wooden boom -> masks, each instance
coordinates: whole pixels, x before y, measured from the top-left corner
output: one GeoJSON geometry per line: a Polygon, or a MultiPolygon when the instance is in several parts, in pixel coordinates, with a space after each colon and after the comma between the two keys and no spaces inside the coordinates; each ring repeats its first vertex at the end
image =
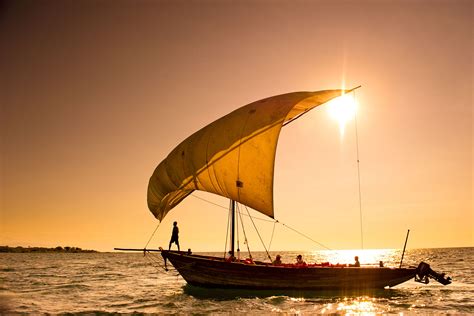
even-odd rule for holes
{"type": "Polygon", "coordinates": [[[144,249],[128,248],[114,248],[114,250],[123,251],[129,251],[152,252],[161,252],[161,249],[150,249],[142,248],[144,249]]]}

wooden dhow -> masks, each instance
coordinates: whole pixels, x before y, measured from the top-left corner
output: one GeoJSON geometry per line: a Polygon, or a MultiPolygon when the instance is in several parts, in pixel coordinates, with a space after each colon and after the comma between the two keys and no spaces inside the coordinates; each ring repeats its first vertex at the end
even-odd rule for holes
{"type": "MultiPolygon", "coordinates": [[[[153,215],[160,221],[175,207],[195,190],[213,193],[231,199],[230,222],[230,258],[235,258],[236,202],[274,219],[273,186],[274,167],[277,143],[282,127],[292,122],[316,107],[351,92],[359,87],[349,90],[328,90],[312,92],[294,92],[271,97],[251,103],[234,111],[206,126],[183,141],[157,166],[149,181],[147,198],[148,206],[153,215]]],[[[433,278],[444,284],[450,284],[450,279],[433,271],[428,264],[422,262],[417,268],[393,268],[373,266],[351,267],[344,265],[277,265],[256,261],[227,260],[223,257],[217,257],[198,255],[187,252],[160,250],[166,264],[168,260],[189,284],[203,287],[278,290],[332,290],[355,289],[375,289],[394,286],[413,278],[426,284],[429,278],[433,278]]],[[[146,252],[151,249],[134,249],[146,252]]]]}

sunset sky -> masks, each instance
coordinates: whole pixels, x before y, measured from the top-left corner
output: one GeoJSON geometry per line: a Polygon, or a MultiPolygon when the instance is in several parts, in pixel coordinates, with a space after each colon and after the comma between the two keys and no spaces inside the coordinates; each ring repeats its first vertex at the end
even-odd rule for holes
{"type": "MultiPolygon", "coordinates": [[[[356,93],[364,242],[364,248],[402,248],[407,229],[411,230],[408,248],[474,246],[473,167],[473,0],[417,1],[202,1],[7,1],[0,5],[0,81],[1,191],[0,244],[12,246],[73,246],[110,252],[115,247],[143,248],[158,223],[146,206],[147,183],[155,168],[179,142],[205,125],[243,105],[269,96],[296,91],[313,91],[363,85],[356,93]]],[[[360,249],[359,204],[354,119],[348,121],[343,134],[325,104],[282,129],[277,151],[274,182],[275,218],[332,249],[360,249]]],[[[198,191],[166,215],[149,247],[167,246],[174,220],[179,222],[181,247],[200,251],[224,250],[228,212],[199,198],[227,207],[228,200],[198,191]]],[[[320,246],[277,224],[271,250],[318,250],[320,246]]],[[[272,222],[256,221],[265,242],[269,242],[273,226],[272,222]]],[[[255,233],[250,233],[250,246],[254,251],[263,249],[255,233]]],[[[254,231],[250,222],[246,224],[247,233],[254,231]]]]}

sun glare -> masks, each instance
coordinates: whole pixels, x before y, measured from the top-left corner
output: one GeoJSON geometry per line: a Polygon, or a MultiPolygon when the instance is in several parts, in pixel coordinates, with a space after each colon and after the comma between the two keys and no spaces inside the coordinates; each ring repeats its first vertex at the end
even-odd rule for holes
{"type": "Polygon", "coordinates": [[[345,94],[331,101],[327,105],[328,112],[330,117],[337,121],[339,125],[341,137],[344,135],[345,127],[346,123],[352,119],[355,115],[357,106],[356,101],[353,94],[345,94]]]}
{"type": "Polygon", "coordinates": [[[386,266],[393,266],[397,262],[399,262],[401,253],[399,250],[389,249],[353,249],[351,250],[319,250],[312,253],[313,258],[310,258],[315,262],[329,262],[334,264],[338,263],[343,264],[350,264],[354,263],[354,257],[358,256],[362,265],[378,265],[380,261],[383,261],[386,266]]]}

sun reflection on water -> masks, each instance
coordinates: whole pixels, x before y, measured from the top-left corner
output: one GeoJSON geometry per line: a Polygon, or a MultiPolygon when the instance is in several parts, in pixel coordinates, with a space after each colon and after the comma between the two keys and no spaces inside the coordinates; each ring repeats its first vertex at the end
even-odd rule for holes
{"type": "Polygon", "coordinates": [[[376,307],[374,303],[371,299],[367,298],[363,298],[359,299],[356,299],[351,301],[347,301],[343,303],[339,303],[337,307],[337,311],[342,311],[347,314],[356,314],[354,313],[365,315],[375,315],[376,311],[377,311],[376,307]]]}
{"type": "Polygon", "coordinates": [[[376,304],[375,299],[371,298],[367,296],[352,298],[343,298],[340,302],[336,303],[328,303],[319,311],[323,314],[329,314],[362,315],[375,315],[381,312],[381,310],[376,304]]]}

